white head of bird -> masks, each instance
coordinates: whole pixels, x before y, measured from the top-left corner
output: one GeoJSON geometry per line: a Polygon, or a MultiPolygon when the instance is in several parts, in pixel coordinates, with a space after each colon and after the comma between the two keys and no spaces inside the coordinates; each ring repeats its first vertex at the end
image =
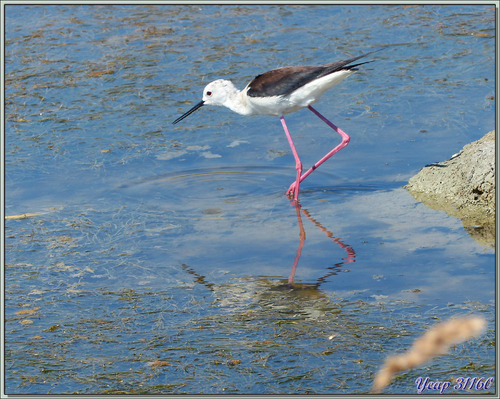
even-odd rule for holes
{"type": "Polygon", "coordinates": [[[210,83],[205,87],[203,91],[203,95],[202,99],[205,105],[213,105],[224,106],[229,107],[229,103],[231,102],[231,98],[235,96],[239,92],[231,81],[222,79],[218,79],[210,83]]]}

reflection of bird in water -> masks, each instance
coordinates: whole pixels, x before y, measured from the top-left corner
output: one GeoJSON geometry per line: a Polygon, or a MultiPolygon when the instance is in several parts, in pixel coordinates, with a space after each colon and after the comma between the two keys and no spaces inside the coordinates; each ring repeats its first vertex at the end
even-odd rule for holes
{"type": "MultiPolygon", "coordinates": [[[[295,207],[299,226],[299,243],[296,254],[288,280],[288,286],[292,287],[293,281],[300,256],[305,243],[306,236],[301,214],[301,211],[310,221],[327,235],[327,237],[334,241],[341,248],[345,250],[347,255],[341,262],[339,262],[328,268],[331,271],[319,278],[314,286],[315,288],[319,288],[322,283],[326,282],[327,278],[338,273],[341,266],[347,263],[355,262],[355,257],[356,255],[354,249],[349,245],[342,242],[339,238],[334,236],[332,232],[331,232],[323,226],[317,220],[313,218],[307,210],[302,208],[298,202],[292,202],[295,207]]],[[[293,288],[298,288],[295,284],[293,288]]]]}
{"type": "MultiPolygon", "coordinates": [[[[334,236],[332,232],[325,228],[322,224],[312,217],[308,210],[302,208],[298,202],[292,202],[295,208],[299,229],[299,242],[294,260],[292,266],[291,272],[288,278],[288,283],[283,285],[276,286],[272,289],[278,290],[283,289],[288,291],[291,287],[295,290],[315,290],[321,286],[330,276],[338,274],[344,264],[355,262],[356,255],[354,250],[350,245],[346,244],[339,238],[334,236]],[[310,284],[294,283],[294,278],[299,260],[301,256],[303,247],[305,246],[306,234],[302,218],[302,213],[306,216],[308,220],[325,233],[327,237],[337,244],[341,248],[345,251],[347,256],[340,261],[327,268],[329,271],[324,275],[317,279],[316,283],[312,285],[310,284]]],[[[195,277],[195,281],[205,286],[212,291],[214,285],[206,281],[205,277],[197,273],[194,269],[187,265],[182,264],[182,268],[195,277]]]]}
{"type": "Polygon", "coordinates": [[[296,162],[297,177],[295,182],[291,184],[287,192],[288,196],[293,197],[294,201],[298,200],[300,183],[319,166],[349,143],[350,137],[327,119],[311,106],[320,99],[324,92],[342,81],[356,71],[356,67],[371,61],[350,65],[355,61],[372,53],[371,52],[356,57],[319,66],[299,66],[278,68],[257,76],[241,91],[236,88],[231,81],[220,79],[210,83],[204,88],[202,100],[172,123],[176,124],[204,105],[211,105],[224,106],[242,115],[254,115],[263,114],[279,116],[296,162]],[[342,142],[329,152],[302,175],[302,164],[288,129],[283,115],[293,112],[305,107],[309,109],[342,137],[342,142]]]}

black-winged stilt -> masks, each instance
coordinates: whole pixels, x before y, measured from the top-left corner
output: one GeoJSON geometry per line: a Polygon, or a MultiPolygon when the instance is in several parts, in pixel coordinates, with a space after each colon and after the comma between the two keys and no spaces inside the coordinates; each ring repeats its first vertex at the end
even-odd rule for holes
{"type": "Polygon", "coordinates": [[[311,105],[319,100],[325,91],[337,84],[356,71],[356,67],[371,61],[350,65],[354,61],[380,50],[377,50],[352,58],[319,66],[306,66],[284,67],[272,70],[257,76],[241,91],[236,88],[231,81],[221,79],[213,81],[206,86],[203,92],[202,100],[172,123],[176,124],[204,105],[211,105],[224,106],[241,115],[252,115],[263,114],[279,116],[296,162],[297,177],[287,191],[287,195],[297,201],[298,199],[300,183],[319,166],[349,143],[350,137],[317,111],[311,105]],[[342,139],[341,143],[335,147],[302,175],[302,164],[284,119],[284,115],[298,110],[307,107],[323,121],[338,133],[342,139]]]}

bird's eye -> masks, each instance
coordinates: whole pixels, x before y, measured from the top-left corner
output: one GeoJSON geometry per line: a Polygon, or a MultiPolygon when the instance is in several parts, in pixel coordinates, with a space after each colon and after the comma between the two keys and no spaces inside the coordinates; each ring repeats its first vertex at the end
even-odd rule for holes
{"type": "Polygon", "coordinates": [[[212,92],[211,91],[207,91],[206,95],[207,93],[207,96],[211,96],[212,94],[212,92]]]}

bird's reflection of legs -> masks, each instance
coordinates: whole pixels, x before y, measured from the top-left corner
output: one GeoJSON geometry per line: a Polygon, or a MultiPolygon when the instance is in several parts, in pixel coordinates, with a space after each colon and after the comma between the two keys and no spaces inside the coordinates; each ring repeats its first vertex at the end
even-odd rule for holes
{"type": "Polygon", "coordinates": [[[292,286],[293,280],[296,270],[297,265],[300,258],[302,249],[304,245],[306,237],[305,230],[303,224],[300,209],[301,211],[301,206],[297,201],[293,201],[292,204],[295,207],[296,211],[299,228],[300,232],[299,233],[299,243],[294,261],[291,273],[288,279],[288,284],[290,288],[292,286]]]}
{"type": "Polygon", "coordinates": [[[320,223],[310,215],[309,211],[303,209],[299,203],[293,200],[292,205],[296,208],[297,219],[299,227],[299,243],[296,254],[288,280],[289,287],[292,287],[293,281],[300,256],[305,243],[306,235],[303,224],[301,212],[316,226],[325,233],[328,238],[329,238],[346,251],[347,256],[333,266],[327,269],[333,269],[325,275],[319,278],[316,287],[319,287],[329,276],[337,274],[338,269],[344,264],[355,262],[355,257],[356,255],[354,249],[349,245],[342,242],[339,238],[334,236],[332,232],[327,229],[320,223]]]}

